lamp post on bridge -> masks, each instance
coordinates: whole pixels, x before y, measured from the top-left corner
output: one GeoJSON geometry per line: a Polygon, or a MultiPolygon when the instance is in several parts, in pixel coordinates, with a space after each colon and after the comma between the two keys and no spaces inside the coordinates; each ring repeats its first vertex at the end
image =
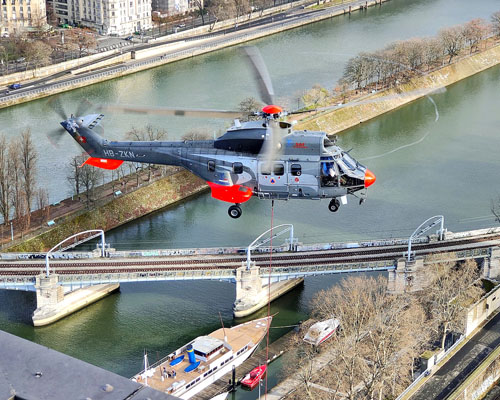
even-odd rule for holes
{"type": "Polygon", "coordinates": [[[294,232],[292,224],[282,224],[277,226],[266,231],[256,238],[247,248],[247,256],[246,269],[249,270],[251,263],[251,251],[269,242],[274,238],[279,236],[287,232],[290,232],[290,241],[289,245],[291,250],[294,240],[293,234],[294,232]],[[272,230],[276,230],[280,228],[284,228],[280,232],[272,234],[274,235],[270,237],[263,240],[259,243],[257,243],[262,237],[272,230]]]}
{"type": "Polygon", "coordinates": [[[439,216],[434,216],[426,220],[413,232],[408,241],[408,246],[407,261],[410,262],[411,260],[411,248],[412,240],[420,236],[440,223],[440,228],[438,232],[439,240],[443,240],[444,230],[444,216],[438,215],[439,216]],[[435,219],[433,222],[426,226],[425,225],[432,220],[435,219]]]}
{"type": "Polygon", "coordinates": [[[65,239],[57,244],[46,253],[46,277],[49,277],[49,257],[53,251],[65,242],[80,235],[88,233],[99,233],[101,237],[101,257],[105,257],[105,238],[104,231],[100,229],[95,229],[97,230],[89,230],[77,233],[65,239]]]}

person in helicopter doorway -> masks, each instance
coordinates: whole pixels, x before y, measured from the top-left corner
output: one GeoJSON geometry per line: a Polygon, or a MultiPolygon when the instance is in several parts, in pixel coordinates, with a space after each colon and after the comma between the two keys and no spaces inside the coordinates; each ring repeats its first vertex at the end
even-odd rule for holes
{"type": "Polygon", "coordinates": [[[323,186],[335,186],[337,180],[335,179],[336,177],[335,169],[333,159],[332,157],[328,157],[328,160],[332,160],[331,162],[329,161],[322,161],[321,184],[323,186]]]}

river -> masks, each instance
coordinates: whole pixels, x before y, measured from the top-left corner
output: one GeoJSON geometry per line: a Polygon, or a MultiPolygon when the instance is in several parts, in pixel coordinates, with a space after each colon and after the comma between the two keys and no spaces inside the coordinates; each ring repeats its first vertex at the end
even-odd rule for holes
{"type": "MultiPolygon", "coordinates": [[[[348,131],[339,138],[340,145],[362,160],[377,176],[377,183],[370,188],[367,202],[361,206],[352,200],[335,214],[328,212],[327,202],[301,201],[276,202],[274,223],[293,223],[298,240],[309,242],[407,236],[425,219],[443,213],[447,229],[456,231],[491,226],[490,201],[500,194],[498,147],[500,68],[496,67],[450,87],[445,93],[433,96],[439,115],[437,122],[435,106],[426,98],[348,131]],[[422,142],[384,156],[393,149],[418,141],[425,136],[422,142]]],[[[196,336],[217,329],[219,310],[226,324],[234,324],[231,308],[234,297],[234,285],[220,282],[122,284],[120,292],[49,327],[33,329],[29,320],[36,301],[33,293],[0,291],[0,328],[129,377],[141,368],[143,350],[148,349],[151,361],[164,355],[196,336]]],[[[367,11],[326,21],[255,41],[268,65],[279,98],[294,105],[294,95],[317,83],[331,88],[341,74],[345,60],[360,51],[380,48],[391,41],[415,36],[432,35],[441,28],[477,17],[487,18],[499,7],[496,1],[469,2],[465,0],[412,1],[395,0],[367,11]]],[[[242,97],[256,94],[240,55],[232,48],[61,95],[70,111],[83,96],[100,103],[114,101],[187,106],[234,107],[242,97]]],[[[148,248],[235,245],[247,245],[259,234],[270,227],[270,202],[253,199],[243,206],[243,215],[238,221],[227,217],[227,206],[204,194],[167,210],[158,212],[110,232],[106,237],[115,248],[148,248]]],[[[44,99],[1,111],[0,118],[4,132],[12,136],[18,134],[22,126],[31,126],[44,153],[40,161],[42,182],[62,198],[66,193],[63,167],[74,148],[64,138],[62,150],[56,151],[44,143],[44,130],[57,123],[57,118],[48,118],[44,124],[36,124],[47,112],[44,99]]],[[[278,312],[276,326],[289,325],[307,317],[310,299],[320,290],[338,283],[340,276],[307,278],[304,287],[296,289],[273,303],[272,312],[278,312]]],[[[111,116],[105,122],[107,136],[115,138],[132,123],[146,123],[126,116],[111,116]]],[[[201,123],[197,120],[170,119],[164,121],[172,139],[201,123]]],[[[224,121],[202,123],[217,132],[224,127],[224,121]]],[[[286,329],[272,329],[272,337],[277,338],[286,329]]],[[[271,380],[275,380],[278,364],[271,369],[271,380]]],[[[256,398],[240,391],[237,398],[256,398]]]]}

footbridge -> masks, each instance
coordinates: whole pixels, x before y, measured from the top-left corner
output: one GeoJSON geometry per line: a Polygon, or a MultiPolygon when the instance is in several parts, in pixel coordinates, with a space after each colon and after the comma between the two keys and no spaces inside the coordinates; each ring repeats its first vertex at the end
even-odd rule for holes
{"type": "Polygon", "coordinates": [[[425,285],[425,266],[430,263],[445,260],[479,259],[483,269],[483,276],[492,278],[500,275],[500,227],[458,233],[440,232],[423,237],[412,236],[408,239],[390,239],[342,243],[300,244],[293,237],[293,232],[283,245],[273,246],[271,258],[271,247],[254,245],[250,248],[213,248],[130,251],[116,251],[106,248],[103,237],[99,251],[89,252],[54,253],[49,266],[47,254],[3,254],[0,263],[0,289],[36,291],[38,305],[51,297],[61,299],[64,293],[95,285],[107,285],[132,282],[188,280],[216,280],[236,283],[236,303],[247,308],[257,298],[261,298],[265,282],[271,281],[275,285],[292,280],[299,281],[309,276],[372,271],[389,271],[389,289],[398,292],[406,290],[418,290],[425,285]],[[45,262],[38,258],[47,258],[45,262]]]}

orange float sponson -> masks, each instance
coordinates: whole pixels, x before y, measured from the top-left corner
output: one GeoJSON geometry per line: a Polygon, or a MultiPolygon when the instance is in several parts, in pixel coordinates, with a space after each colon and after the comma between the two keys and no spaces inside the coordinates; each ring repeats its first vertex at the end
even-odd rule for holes
{"type": "Polygon", "coordinates": [[[123,162],[122,160],[107,159],[90,157],[80,166],[82,167],[87,164],[96,167],[109,170],[113,170],[118,168],[123,162]]]}
{"type": "Polygon", "coordinates": [[[249,200],[253,193],[251,189],[247,187],[240,185],[225,186],[212,182],[207,182],[211,189],[211,194],[213,198],[223,201],[231,203],[240,204],[245,202],[249,200]]]}

